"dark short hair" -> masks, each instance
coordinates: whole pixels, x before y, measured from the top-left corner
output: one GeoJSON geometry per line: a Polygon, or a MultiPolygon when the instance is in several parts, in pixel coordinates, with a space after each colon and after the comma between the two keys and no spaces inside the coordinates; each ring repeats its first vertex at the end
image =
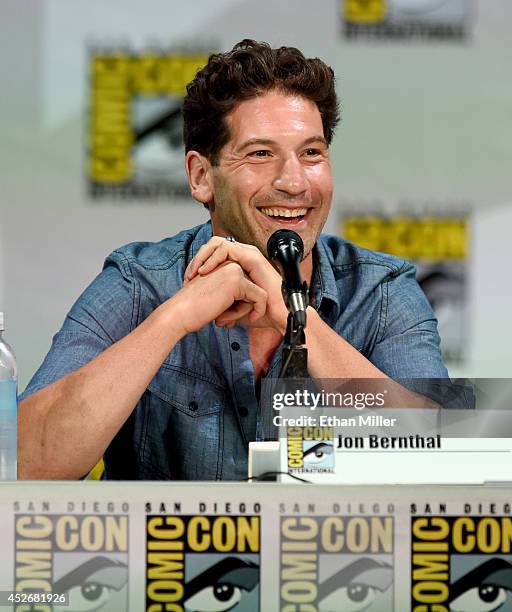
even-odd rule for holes
{"type": "Polygon", "coordinates": [[[240,102],[254,98],[268,91],[275,89],[291,94],[301,96],[315,103],[319,110],[323,125],[324,135],[329,145],[340,117],[333,70],[318,58],[308,59],[295,47],[282,47],[274,49],[267,43],[245,39],[235,45],[231,51],[211,55],[208,62],[188,85],[183,104],[184,142],[186,151],[195,150],[208,158],[215,166],[218,162],[218,154],[230,137],[225,118],[240,102]]]}

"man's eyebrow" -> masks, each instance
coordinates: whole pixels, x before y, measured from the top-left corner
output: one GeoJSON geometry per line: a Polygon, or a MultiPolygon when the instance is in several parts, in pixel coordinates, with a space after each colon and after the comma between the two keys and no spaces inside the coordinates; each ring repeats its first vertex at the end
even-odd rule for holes
{"type": "Polygon", "coordinates": [[[319,136],[313,136],[305,140],[302,144],[303,146],[307,146],[307,145],[320,142],[321,143],[327,147],[328,143],[324,136],[317,135],[319,136]]]}
{"type": "MultiPolygon", "coordinates": [[[[256,145],[272,146],[278,144],[275,140],[271,139],[259,138],[251,138],[244,142],[235,149],[235,152],[240,152],[248,147],[256,145]]],[[[320,143],[328,147],[327,141],[324,136],[319,135],[315,135],[308,138],[301,143],[301,146],[306,146],[315,143],[320,143]]]]}
{"type": "Polygon", "coordinates": [[[237,147],[236,146],[235,152],[239,152],[248,147],[255,145],[262,145],[271,146],[276,144],[276,141],[271,139],[257,138],[252,138],[247,140],[237,147]]]}

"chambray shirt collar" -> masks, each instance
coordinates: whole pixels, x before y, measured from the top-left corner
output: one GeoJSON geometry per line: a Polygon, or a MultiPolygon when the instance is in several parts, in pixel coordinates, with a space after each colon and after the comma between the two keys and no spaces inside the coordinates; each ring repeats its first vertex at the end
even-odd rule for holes
{"type": "MultiPolygon", "coordinates": [[[[329,306],[328,302],[332,303],[334,307],[332,311],[333,315],[338,318],[340,309],[340,302],[338,289],[335,278],[331,261],[332,255],[322,236],[320,236],[316,244],[313,252],[314,262],[314,272],[310,290],[310,296],[311,306],[318,311],[323,311],[329,306]]],[[[194,258],[202,245],[206,244],[213,236],[211,221],[207,221],[198,232],[191,245],[190,254],[190,259],[194,258]]]]}

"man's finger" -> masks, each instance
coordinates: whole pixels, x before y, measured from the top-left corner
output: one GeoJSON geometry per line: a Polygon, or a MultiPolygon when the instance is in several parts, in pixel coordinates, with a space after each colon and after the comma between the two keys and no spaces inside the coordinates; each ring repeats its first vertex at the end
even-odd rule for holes
{"type": "Polygon", "coordinates": [[[202,265],[198,268],[198,272],[203,275],[207,274],[211,272],[224,261],[228,260],[239,264],[250,277],[254,276],[253,280],[258,283],[261,264],[266,261],[257,248],[252,246],[239,243],[232,243],[226,241],[218,247],[202,265]]]}
{"type": "MultiPolygon", "coordinates": [[[[186,280],[192,280],[197,273],[197,269],[201,264],[197,265],[197,261],[201,256],[201,252],[208,246],[204,244],[199,250],[194,257],[190,262],[187,267],[185,271],[184,278],[186,280]]],[[[201,257],[201,262],[204,260],[201,257]]]]}
{"type": "Polygon", "coordinates": [[[226,241],[224,245],[218,246],[210,255],[197,269],[197,273],[204,275],[211,272],[224,261],[229,260],[237,262],[237,259],[232,257],[232,252],[233,244],[226,241]]]}
{"type": "Polygon", "coordinates": [[[253,311],[253,304],[249,302],[242,301],[238,301],[232,306],[219,316],[215,321],[217,325],[224,325],[224,326],[228,323],[237,321],[248,314],[253,311]]]}
{"type": "Polygon", "coordinates": [[[265,315],[267,307],[267,303],[268,295],[266,291],[253,283],[248,278],[244,277],[239,285],[241,292],[237,299],[252,302],[254,311],[259,315],[253,320],[256,320],[265,315]]]}
{"type": "Polygon", "coordinates": [[[202,265],[219,246],[225,241],[219,237],[213,237],[209,242],[204,245],[203,244],[187,267],[184,275],[187,280],[190,280],[196,276],[198,268],[202,265]]]}

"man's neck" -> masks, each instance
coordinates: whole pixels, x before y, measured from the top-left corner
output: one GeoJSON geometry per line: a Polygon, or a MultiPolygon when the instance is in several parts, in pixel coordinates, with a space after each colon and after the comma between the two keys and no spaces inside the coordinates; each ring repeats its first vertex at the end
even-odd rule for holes
{"type": "Polygon", "coordinates": [[[307,257],[300,263],[300,269],[302,280],[307,282],[308,288],[311,284],[313,275],[313,255],[311,251],[307,257]]]}

